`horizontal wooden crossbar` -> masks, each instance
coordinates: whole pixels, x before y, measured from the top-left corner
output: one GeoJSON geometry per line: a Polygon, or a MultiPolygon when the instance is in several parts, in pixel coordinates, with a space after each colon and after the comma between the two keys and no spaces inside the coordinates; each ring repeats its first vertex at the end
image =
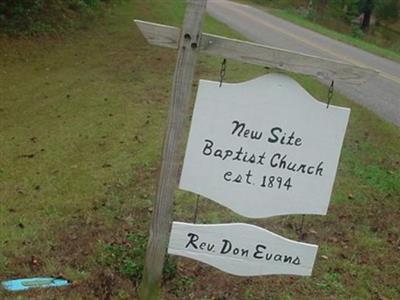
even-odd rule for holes
{"type": "MultiPolygon", "coordinates": [[[[345,81],[348,83],[359,84],[379,74],[376,70],[353,65],[338,61],[281,49],[255,43],[222,37],[217,35],[203,33],[201,39],[200,50],[206,53],[257,65],[285,70],[287,71],[309,75],[326,80],[345,81]]],[[[180,35],[180,30],[175,27],[138,20],[134,20],[148,42],[153,45],[167,47],[177,49],[180,35]]],[[[199,45],[192,45],[196,47],[199,45]]]]}

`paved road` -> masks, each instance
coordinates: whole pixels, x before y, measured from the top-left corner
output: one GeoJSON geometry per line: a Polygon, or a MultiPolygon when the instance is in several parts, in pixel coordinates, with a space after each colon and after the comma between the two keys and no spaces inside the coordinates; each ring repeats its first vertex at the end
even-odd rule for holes
{"type": "Polygon", "coordinates": [[[369,53],[354,47],[347,45],[291,23],[249,6],[232,2],[227,0],[208,0],[208,13],[242,34],[252,41],[276,47],[343,61],[361,66],[374,68],[380,72],[379,76],[371,79],[359,86],[349,85],[344,82],[335,82],[335,89],[373,111],[383,118],[395,124],[400,127],[400,64],[392,61],[369,53]]]}

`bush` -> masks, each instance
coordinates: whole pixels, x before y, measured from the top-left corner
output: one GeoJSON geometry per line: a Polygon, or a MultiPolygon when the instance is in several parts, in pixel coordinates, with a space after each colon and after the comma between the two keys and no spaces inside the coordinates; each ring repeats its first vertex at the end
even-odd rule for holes
{"type": "Polygon", "coordinates": [[[400,6],[398,1],[396,0],[382,0],[377,2],[376,9],[376,14],[378,19],[383,20],[394,21],[398,19],[400,6]]]}
{"type": "Polygon", "coordinates": [[[365,35],[365,34],[361,29],[358,24],[352,24],[351,27],[351,35],[356,38],[360,39],[364,39],[365,35]]]}
{"type": "Polygon", "coordinates": [[[73,21],[78,19],[99,8],[104,0],[17,0],[14,1],[0,1],[0,30],[9,35],[37,35],[45,33],[50,33],[63,30],[75,23],[73,21]]]}

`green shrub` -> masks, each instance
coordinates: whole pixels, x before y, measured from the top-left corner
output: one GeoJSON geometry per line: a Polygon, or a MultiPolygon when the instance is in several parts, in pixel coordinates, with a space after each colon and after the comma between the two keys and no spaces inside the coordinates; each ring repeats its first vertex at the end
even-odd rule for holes
{"type": "Polygon", "coordinates": [[[376,14],[378,18],[379,19],[383,20],[394,21],[398,19],[399,15],[400,3],[396,0],[379,0],[381,1],[377,1],[376,8],[376,14]]]}
{"type": "Polygon", "coordinates": [[[356,38],[361,39],[363,39],[365,37],[365,33],[361,30],[358,24],[352,24],[351,27],[351,35],[356,38]]]}
{"type": "Polygon", "coordinates": [[[0,30],[9,35],[37,35],[45,33],[59,32],[67,28],[72,24],[90,13],[99,9],[104,2],[110,2],[103,0],[18,0],[13,1],[0,1],[0,30]]]}

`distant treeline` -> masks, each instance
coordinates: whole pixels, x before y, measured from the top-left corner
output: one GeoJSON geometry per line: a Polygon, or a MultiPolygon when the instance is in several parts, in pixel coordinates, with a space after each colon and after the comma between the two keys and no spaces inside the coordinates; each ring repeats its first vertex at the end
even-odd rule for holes
{"type": "Polygon", "coordinates": [[[322,18],[326,15],[333,16],[349,22],[351,22],[359,16],[364,17],[361,21],[361,26],[364,29],[368,28],[370,20],[372,14],[376,17],[377,21],[393,22],[399,19],[400,0],[251,0],[254,2],[261,4],[266,4],[281,7],[301,7],[306,8],[313,12],[315,17],[322,18]]]}
{"type": "Polygon", "coordinates": [[[84,18],[96,15],[106,3],[114,0],[0,0],[0,32],[9,35],[38,35],[46,33],[56,33],[75,26],[84,18]]]}

